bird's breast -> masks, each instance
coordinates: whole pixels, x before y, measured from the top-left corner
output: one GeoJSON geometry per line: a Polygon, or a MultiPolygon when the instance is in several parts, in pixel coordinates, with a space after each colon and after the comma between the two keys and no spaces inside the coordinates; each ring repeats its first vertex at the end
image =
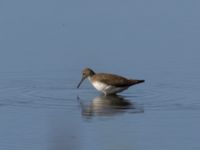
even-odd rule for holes
{"type": "Polygon", "coordinates": [[[112,94],[120,92],[128,88],[129,87],[118,87],[106,84],[98,81],[94,81],[93,83],[92,81],[92,85],[99,91],[103,92],[105,94],[112,94]]]}
{"type": "Polygon", "coordinates": [[[105,90],[110,86],[106,84],[98,81],[94,81],[93,83],[92,81],[92,85],[99,91],[103,91],[105,90]]]}

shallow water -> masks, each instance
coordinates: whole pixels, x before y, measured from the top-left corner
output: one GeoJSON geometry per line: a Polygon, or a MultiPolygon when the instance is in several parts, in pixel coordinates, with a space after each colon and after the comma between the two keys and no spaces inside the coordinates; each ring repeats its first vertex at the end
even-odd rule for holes
{"type": "Polygon", "coordinates": [[[199,1],[185,1],[181,3],[177,0],[161,1],[129,1],[125,2],[119,1],[56,1],[38,0],[32,1],[0,1],[0,104],[0,149],[5,150],[128,150],[136,149],[141,150],[200,150],[199,142],[200,136],[200,99],[199,95],[200,87],[200,46],[199,42],[200,36],[199,1]],[[90,67],[97,72],[105,72],[118,74],[130,78],[145,79],[145,83],[134,86],[116,96],[105,97],[99,93],[86,81],[81,85],[80,89],[75,89],[81,77],[81,70],[86,67],[90,67]]]}
{"type": "MultiPolygon", "coordinates": [[[[44,72],[36,74],[28,73],[4,73],[4,77],[0,79],[0,117],[1,121],[0,136],[0,145],[1,149],[64,149],[135,149],[200,149],[198,142],[200,135],[199,129],[200,121],[200,105],[198,96],[199,88],[196,82],[192,83],[192,79],[184,82],[180,80],[171,80],[167,82],[162,79],[149,76],[151,81],[147,79],[145,83],[130,88],[118,96],[105,96],[101,95],[90,86],[89,82],[85,81],[80,89],[75,89],[79,79],[73,76],[63,77],[68,72],[44,72]]],[[[198,77],[195,81],[200,81],[198,77]]]]}

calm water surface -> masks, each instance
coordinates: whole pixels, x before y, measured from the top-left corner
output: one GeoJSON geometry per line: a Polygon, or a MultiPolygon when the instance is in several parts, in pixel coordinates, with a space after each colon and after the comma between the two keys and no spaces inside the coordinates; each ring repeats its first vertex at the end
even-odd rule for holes
{"type": "Polygon", "coordinates": [[[0,150],[199,150],[200,128],[200,45],[200,14],[200,1],[183,1],[177,0],[159,1],[155,0],[147,1],[127,1],[109,0],[93,1],[89,0],[83,1],[60,1],[36,0],[32,1],[18,0],[0,0],[0,150]],[[106,97],[101,95],[86,81],[82,84],[80,89],[75,89],[81,77],[81,70],[86,67],[90,67],[97,72],[107,72],[122,75],[130,78],[145,79],[145,83],[132,87],[115,97],[111,96],[106,97]]]}
{"type": "Polygon", "coordinates": [[[119,96],[104,96],[95,91],[89,83],[85,82],[79,90],[75,89],[80,76],[72,72],[47,72],[39,73],[3,72],[0,82],[0,116],[1,120],[0,137],[0,145],[1,149],[65,149],[78,149],[82,150],[91,149],[131,149],[200,149],[199,141],[200,133],[199,129],[200,123],[200,114],[199,89],[198,85],[200,78],[193,79],[189,76],[185,76],[178,79],[172,78],[166,80],[170,75],[163,75],[165,79],[158,77],[162,75],[153,76],[144,71],[144,74],[150,77],[146,79],[146,83],[130,88],[119,96]]]}

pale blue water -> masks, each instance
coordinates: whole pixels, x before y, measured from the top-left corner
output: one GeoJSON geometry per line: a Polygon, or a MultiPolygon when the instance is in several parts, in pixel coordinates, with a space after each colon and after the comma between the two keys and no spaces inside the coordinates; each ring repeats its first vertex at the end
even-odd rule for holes
{"type": "Polygon", "coordinates": [[[42,0],[30,1],[21,0],[17,1],[0,1],[0,8],[0,127],[0,149],[7,150],[91,150],[130,150],[134,149],[143,150],[189,150],[200,150],[199,142],[200,136],[200,102],[199,98],[200,84],[200,46],[199,42],[200,34],[199,6],[200,2],[194,1],[142,1],[70,1],[52,1],[42,0]],[[75,89],[81,77],[81,70],[85,67],[90,67],[97,72],[106,72],[118,74],[131,78],[146,79],[145,83],[130,88],[122,93],[117,97],[103,97],[86,81],[82,84],[80,89],[75,89]]]}

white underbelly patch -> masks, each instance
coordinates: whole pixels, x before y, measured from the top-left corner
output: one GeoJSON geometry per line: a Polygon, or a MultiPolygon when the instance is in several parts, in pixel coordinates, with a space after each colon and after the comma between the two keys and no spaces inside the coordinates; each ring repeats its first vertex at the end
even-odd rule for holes
{"type": "Polygon", "coordinates": [[[95,88],[99,91],[103,92],[105,94],[112,94],[120,92],[128,88],[129,87],[119,87],[108,85],[104,83],[96,81],[97,82],[94,82],[92,83],[95,88]]]}

